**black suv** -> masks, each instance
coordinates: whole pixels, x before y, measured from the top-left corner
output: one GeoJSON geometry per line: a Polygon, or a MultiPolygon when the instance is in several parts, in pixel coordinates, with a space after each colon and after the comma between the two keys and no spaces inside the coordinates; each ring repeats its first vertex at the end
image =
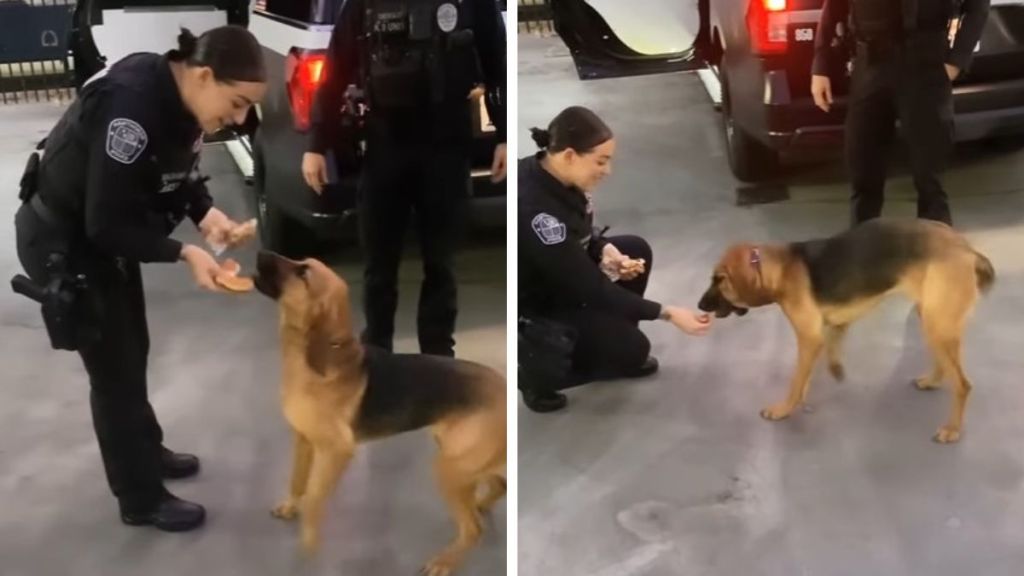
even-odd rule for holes
{"type": "MultiPolygon", "coordinates": [[[[810,92],[810,68],[823,0],[698,0],[691,18],[680,10],[677,0],[656,0],[644,4],[650,17],[647,32],[693,22],[691,38],[678,38],[686,47],[671,47],[655,55],[647,45],[642,53],[621,38],[637,38],[636,32],[625,28],[637,22],[610,11],[606,2],[603,14],[585,0],[550,0],[556,29],[570,50],[582,79],[686,70],[701,70],[710,91],[721,106],[723,131],[731,170],[738,179],[751,182],[771,178],[784,150],[840,145],[849,77],[840,71],[832,79],[835,103],[828,114],[815,107],[810,92]]],[[[956,139],[962,141],[1024,133],[1024,4],[1018,1],[992,0],[991,11],[970,69],[953,83],[956,139]]]]}

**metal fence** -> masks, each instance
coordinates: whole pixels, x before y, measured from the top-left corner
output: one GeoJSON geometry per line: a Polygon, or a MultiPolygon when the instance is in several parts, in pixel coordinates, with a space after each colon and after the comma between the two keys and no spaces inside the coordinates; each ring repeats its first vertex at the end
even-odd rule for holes
{"type": "Polygon", "coordinates": [[[550,0],[518,0],[518,32],[522,33],[544,35],[552,35],[555,33],[552,18],[552,14],[550,4],[550,0]]]}
{"type": "Polygon", "coordinates": [[[73,79],[73,63],[69,51],[69,39],[75,0],[0,0],[0,105],[27,102],[62,101],[74,98],[73,79]]]}

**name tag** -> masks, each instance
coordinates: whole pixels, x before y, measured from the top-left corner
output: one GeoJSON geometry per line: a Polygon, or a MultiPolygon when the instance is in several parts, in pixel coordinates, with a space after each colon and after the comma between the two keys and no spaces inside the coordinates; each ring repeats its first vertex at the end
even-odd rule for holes
{"type": "Polygon", "coordinates": [[[404,10],[394,10],[377,12],[373,27],[373,32],[388,34],[408,34],[408,13],[404,10]]]}

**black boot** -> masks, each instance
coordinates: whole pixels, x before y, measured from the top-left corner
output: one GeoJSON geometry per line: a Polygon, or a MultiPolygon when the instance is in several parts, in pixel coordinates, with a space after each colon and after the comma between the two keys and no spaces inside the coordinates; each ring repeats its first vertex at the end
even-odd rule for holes
{"type": "Polygon", "coordinates": [[[176,453],[166,448],[161,447],[161,467],[163,477],[167,479],[177,479],[186,478],[197,474],[200,466],[198,457],[190,454],[176,453]]]}
{"type": "Polygon", "coordinates": [[[646,377],[655,374],[659,368],[659,363],[656,357],[649,356],[642,365],[630,371],[626,376],[631,378],[646,377]]]}
{"type": "Polygon", "coordinates": [[[524,403],[530,410],[540,413],[554,412],[563,409],[567,404],[567,397],[562,393],[555,391],[538,391],[530,389],[521,389],[524,403]]]}
{"type": "Polygon", "coordinates": [[[205,520],[205,510],[201,505],[179,499],[168,492],[164,489],[162,497],[158,500],[157,504],[146,509],[132,509],[121,506],[121,519],[126,525],[139,526],[152,525],[158,529],[169,532],[178,532],[192,530],[202,525],[205,520]]]}

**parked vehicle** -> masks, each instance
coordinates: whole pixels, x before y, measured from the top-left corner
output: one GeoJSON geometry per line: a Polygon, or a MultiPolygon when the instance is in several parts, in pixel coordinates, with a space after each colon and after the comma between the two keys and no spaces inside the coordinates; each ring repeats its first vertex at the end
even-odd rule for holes
{"type": "MultiPolygon", "coordinates": [[[[694,4],[665,0],[631,1],[629,9],[611,0],[551,0],[556,29],[570,49],[582,79],[700,69],[713,80],[712,92],[721,107],[723,131],[730,167],[736,178],[751,183],[773,177],[783,151],[841,145],[849,79],[841,70],[832,77],[835,103],[828,114],[815,107],[810,92],[810,70],[823,0],[700,0],[694,4]]],[[[1024,3],[1019,0],[992,0],[992,8],[970,70],[953,83],[956,140],[963,141],[1024,133],[1024,3]]]]}

